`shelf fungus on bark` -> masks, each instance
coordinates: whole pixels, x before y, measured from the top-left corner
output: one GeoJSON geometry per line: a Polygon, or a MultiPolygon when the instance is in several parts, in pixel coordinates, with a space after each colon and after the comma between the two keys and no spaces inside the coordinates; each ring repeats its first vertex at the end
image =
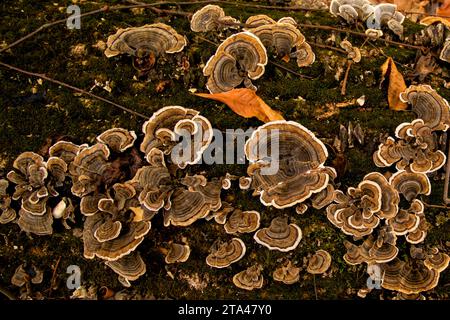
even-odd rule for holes
{"type": "MultiPolygon", "coordinates": [[[[19,214],[18,224],[23,231],[33,233],[39,235],[47,235],[52,233],[52,223],[53,221],[52,210],[48,204],[48,199],[59,195],[56,189],[62,186],[66,177],[67,165],[62,159],[55,157],[50,157],[47,162],[38,154],[31,152],[24,152],[17,157],[12,165],[14,169],[7,174],[7,179],[16,185],[15,190],[12,196],[12,200],[21,200],[21,207],[19,214]]],[[[10,220],[13,214],[11,210],[6,210],[8,216],[6,220],[10,220]]]]}
{"type": "Polygon", "coordinates": [[[126,129],[120,128],[113,128],[107,130],[101,134],[97,137],[97,141],[107,145],[111,151],[116,152],[122,152],[131,147],[132,147],[137,137],[134,131],[130,131],[126,129]]]}
{"type": "Polygon", "coordinates": [[[401,12],[397,10],[397,5],[388,3],[381,3],[373,7],[372,13],[367,17],[366,22],[367,28],[377,29],[381,29],[382,27],[386,26],[393,31],[398,31],[393,29],[389,26],[389,22],[393,23],[395,20],[395,24],[401,26],[404,21],[405,17],[401,12]]]}
{"type": "Polygon", "coordinates": [[[180,188],[176,188],[170,195],[167,206],[164,211],[164,225],[167,226],[171,225],[178,226],[188,226],[190,225],[199,219],[205,218],[212,212],[218,211],[222,205],[220,197],[222,186],[220,179],[214,179],[207,182],[205,186],[200,185],[196,186],[188,186],[188,189],[180,188]]]}
{"type": "Polygon", "coordinates": [[[136,192],[133,186],[129,183],[115,184],[110,192],[111,196],[99,199],[97,203],[99,211],[94,214],[87,216],[84,225],[83,237],[84,247],[84,256],[89,259],[93,259],[96,256],[104,260],[113,261],[117,260],[133,252],[142,241],[144,236],[148,233],[151,227],[151,223],[142,219],[135,221],[134,217],[136,212],[131,209],[140,206],[139,202],[136,198],[136,192]]]}
{"type": "Polygon", "coordinates": [[[324,273],[330,268],[332,259],[330,254],[327,251],[320,249],[309,259],[307,268],[307,272],[313,274],[322,274],[324,273]]]}
{"type": "Polygon", "coordinates": [[[302,232],[299,226],[293,223],[288,224],[288,216],[281,216],[273,219],[271,222],[269,227],[260,229],[254,234],[254,238],[256,242],[272,250],[277,250],[283,252],[287,252],[293,250],[297,247],[300,242],[302,238],[302,232]]]}
{"type": "Polygon", "coordinates": [[[431,290],[436,287],[439,281],[440,274],[448,265],[448,255],[433,257],[433,253],[425,259],[425,255],[421,256],[413,256],[405,262],[397,258],[390,262],[385,264],[381,264],[380,266],[384,275],[381,286],[386,289],[400,292],[406,294],[418,294],[422,292],[431,290]]]}
{"type": "Polygon", "coordinates": [[[424,211],[424,206],[422,202],[418,199],[414,199],[411,203],[409,209],[400,209],[398,213],[395,217],[390,218],[386,220],[386,224],[392,227],[393,231],[396,235],[405,235],[412,232],[416,231],[418,229],[420,222],[420,216],[424,211]]]}
{"type": "Polygon", "coordinates": [[[254,289],[258,289],[262,288],[264,282],[264,278],[262,274],[263,269],[261,265],[256,264],[242,271],[233,276],[233,281],[234,285],[241,289],[248,290],[250,291],[254,289]]]}
{"type": "Polygon", "coordinates": [[[365,21],[373,12],[374,8],[369,0],[332,0],[329,9],[330,13],[334,16],[338,16],[344,19],[346,22],[351,24],[357,21],[365,21]]]}
{"type": "Polygon", "coordinates": [[[373,156],[374,163],[379,167],[389,167],[395,163],[397,170],[410,170],[415,173],[428,173],[433,172],[439,169],[445,164],[446,158],[445,154],[439,150],[437,140],[430,127],[424,123],[423,119],[417,119],[409,123],[403,123],[398,126],[395,133],[398,140],[396,141],[393,137],[388,137],[386,141],[380,144],[373,156]]]}
{"type": "Polygon", "coordinates": [[[342,230],[345,234],[354,236],[358,238],[371,234],[375,228],[379,225],[380,219],[377,214],[381,210],[383,203],[383,193],[384,191],[378,183],[368,179],[360,182],[357,188],[349,187],[346,194],[338,190],[335,194],[335,203],[329,205],[326,210],[328,220],[334,225],[342,230]]]}
{"type": "Polygon", "coordinates": [[[450,127],[450,107],[447,101],[428,85],[412,85],[400,94],[400,98],[403,102],[411,104],[413,112],[417,114],[418,118],[422,119],[423,125],[429,127],[432,131],[436,131],[440,130],[445,131],[450,127]]]}
{"type": "Polygon", "coordinates": [[[224,225],[225,232],[229,234],[244,233],[250,233],[255,231],[259,228],[260,224],[260,213],[256,211],[243,211],[236,209],[229,217],[224,225]]]}
{"type": "Polygon", "coordinates": [[[244,243],[240,238],[234,238],[227,242],[223,242],[219,241],[212,249],[212,251],[206,258],[206,263],[210,266],[216,268],[223,268],[227,267],[243,258],[246,252],[246,247],[244,243]]]}
{"type": "Polygon", "coordinates": [[[127,54],[131,56],[151,55],[157,57],[165,53],[175,53],[183,50],[187,43],[185,37],[179,34],[171,27],[162,23],[156,23],[154,24],[149,24],[139,27],[132,27],[124,29],[119,29],[115,34],[108,37],[107,44],[107,48],[104,53],[108,58],[122,54],[127,54]]]}
{"type": "Polygon", "coordinates": [[[335,170],[329,167],[325,167],[324,163],[329,155],[325,146],[313,133],[303,126],[293,121],[274,121],[261,126],[255,130],[245,146],[245,154],[250,163],[246,173],[253,179],[251,187],[254,191],[253,195],[259,195],[262,203],[267,206],[273,206],[280,209],[290,207],[302,202],[326,188],[331,176],[335,176],[335,170]],[[272,154],[261,152],[264,148],[272,154]]]}
{"type": "Polygon", "coordinates": [[[153,114],[152,117],[143,124],[142,130],[145,136],[140,146],[140,150],[144,153],[148,162],[150,162],[151,151],[156,148],[163,151],[164,155],[170,155],[171,161],[183,170],[187,165],[195,164],[200,161],[203,153],[212,141],[213,135],[212,127],[208,119],[200,115],[198,111],[180,106],[168,106],[162,108],[153,114]],[[180,138],[185,139],[184,143],[188,143],[188,149],[179,142],[180,138]]]}
{"type": "Polygon", "coordinates": [[[384,227],[378,232],[378,236],[369,235],[360,246],[354,244],[346,240],[344,244],[347,250],[346,254],[344,256],[344,260],[351,265],[355,265],[363,263],[367,263],[369,265],[380,263],[386,263],[396,258],[398,254],[399,250],[396,246],[397,237],[390,226],[388,227],[384,227]]]}
{"type": "Polygon", "coordinates": [[[169,249],[165,258],[165,262],[168,264],[179,263],[185,262],[188,260],[191,251],[189,246],[188,245],[173,243],[173,242],[169,245],[169,249]]]}
{"type": "Polygon", "coordinates": [[[226,16],[225,12],[220,6],[214,5],[206,5],[200,9],[195,12],[192,16],[190,22],[190,27],[192,31],[197,32],[219,31],[228,28],[238,28],[239,21],[230,16],[226,16]]]}
{"type": "Polygon", "coordinates": [[[127,287],[131,287],[130,281],[136,280],[146,272],[146,266],[139,253],[137,252],[133,252],[121,258],[114,261],[106,261],[105,264],[113,270],[119,277],[119,281],[123,286],[127,287]]]}
{"type": "Polygon", "coordinates": [[[410,202],[417,198],[418,194],[430,195],[431,191],[431,184],[427,175],[423,173],[407,172],[409,171],[402,170],[395,173],[390,177],[389,182],[392,186],[410,202]]]}
{"type": "Polygon", "coordinates": [[[74,158],[69,171],[73,181],[71,190],[73,194],[79,197],[82,197],[98,190],[99,185],[103,184],[104,174],[108,168],[108,159],[110,155],[110,149],[104,144],[98,143],[92,146],[82,149],[74,158]]]}
{"type": "Polygon", "coordinates": [[[300,277],[300,268],[296,267],[290,260],[286,260],[281,266],[274,270],[273,275],[273,279],[276,281],[282,282],[289,285],[298,282],[300,277]]]}
{"type": "Polygon", "coordinates": [[[240,32],[229,37],[222,42],[217,49],[215,54],[210,58],[203,69],[203,73],[208,79],[206,86],[210,93],[217,93],[229,91],[237,87],[242,83],[248,88],[256,90],[256,88],[251,81],[259,78],[264,74],[266,65],[268,61],[266,49],[258,37],[249,32],[240,32]]]}

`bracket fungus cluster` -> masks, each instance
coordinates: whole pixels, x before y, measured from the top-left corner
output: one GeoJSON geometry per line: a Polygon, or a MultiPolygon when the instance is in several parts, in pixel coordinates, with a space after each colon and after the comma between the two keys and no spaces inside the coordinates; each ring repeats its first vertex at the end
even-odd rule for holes
{"type": "Polygon", "coordinates": [[[287,260],[287,261],[273,272],[273,279],[276,281],[282,282],[289,285],[298,282],[300,277],[300,268],[296,267],[290,260],[287,260]]]}
{"type": "Polygon", "coordinates": [[[256,90],[256,88],[251,81],[259,78],[264,74],[266,65],[268,61],[266,49],[260,39],[250,32],[240,32],[229,37],[222,42],[217,49],[215,54],[210,58],[203,69],[203,75],[209,78],[206,85],[210,93],[217,93],[229,91],[243,83],[248,88],[256,90]]]}
{"type": "MultiPolygon", "coordinates": [[[[375,5],[368,0],[332,0],[329,9],[331,14],[343,18],[347,23],[352,24],[358,22],[366,22],[367,30],[379,30],[386,26],[401,38],[403,35],[403,24],[405,17],[402,13],[397,10],[397,6],[395,4],[387,3],[382,3],[375,5]]],[[[381,36],[380,34],[371,32],[376,36],[381,36]]]]}
{"type": "Polygon", "coordinates": [[[224,10],[220,6],[214,5],[206,5],[194,13],[191,18],[190,23],[191,30],[195,32],[201,32],[216,31],[228,28],[235,28],[239,21],[230,16],[226,16],[224,10]]]}
{"type": "Polygon", "coordinates": [[[297,63],[299,67],[309,66],[315,62],[315,55],[310,46],[306,41],[304,36],[297,27],[294,19],[290,17],[285,17],[276,21],[269,17],[264,15],[250,16],[246,22],[246,30],[256,35],[261,41],[266,48],[274,48],[277,56],[287,62],[293,57],[297,58],[297,63]]]}

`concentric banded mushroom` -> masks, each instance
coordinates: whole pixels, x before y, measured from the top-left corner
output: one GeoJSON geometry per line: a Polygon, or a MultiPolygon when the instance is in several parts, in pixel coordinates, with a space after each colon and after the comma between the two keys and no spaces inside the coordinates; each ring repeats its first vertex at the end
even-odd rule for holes
{"type": "Polygon", "coordinates": [[[264,282],[264,278],[261,273],[263,269],[261,265],[256,264],[244,270],[233,276],[233,283],[239,288],[247,290],[259,289],[262,288],[264,282]]]}
{"type": "Polygon", "coordinates": [[[428,85],[412,85],[404,92],[400,94],[400,99],[404,102],[412,105],[412,109],[423,122],[427,126],[433,131],[442,130],[446,131],[450,125],[450,107],[447,101],[428,85]]]}
{"type": "Polygon", "coordinates": [[[388,167],[396,163],[397,170],[404,170],[409,169],[414,172],[423,173],[435,172],[445,164],[446,157],[444,153],[438,149],[438,144],[435,136],[430,127],[427,126],[422,119],[417,119],[412,122],[400,124],[396,129],[396,137],[401,140],[397,141],[394,138],[390,137],[383,143],[380,144],[377,151],[373,154],[373,160],[378,167],[388,167]]]}
{"type": "Polygon", "coordinates": [[[0,224],[4,224],[8,223],[12,221],[16,218],[16,211],[12,208],[10,207],[12,198],[11,197],[7,192],[7,187],[8,189],[9,184],[8,180],[4,179],[0,179],[0,209],[2,213],[1,212],[0,219],[0,224]]]}
{"type": "Polygon", "coordinates": [[[321,249],[316,252],[309,260],[308,264],[307,271],[308,272],[312,274],[322,274],[326,272],[329,268],[331,265],[331,255],[326,251],[321,249]]]}
{"type": "Polygon", "coordinates": [[[164,225],[186,226],[190,225],[199,219],[207,217],[211,211],[216,211],[220,209],[221,205],[220,193],[221,193],[222,184],[220,180],[212,180],[204,186],[191,187],[187,190],[182,188],[175,189],[171,194],[169,198],[170,208],[165,208],[164,217],[164,225]]]}
{"type": "Polygon", "coordinates": [[[244,243],[240,238],[234,238],[228,242],[223,242],[218,244],[216,248],[213,248],[212,252],[208,255],[206,259],[206,263],[210,266],[216,268],[224,268],[238,261],[245,255],[246,251],[246,247],[244,243]]]}
{"type": "Polygon", "coordinates": [[[119,29],[115,34],[108,37],[107,44],[107,48],[105,52],[106,57],[112,57],[121,54],[126,54],[134,56],[140,51],[146,54],[151,54],[157,57],[165,53],[174,53],[182,51],[186,45],[186,41],[185,37],[179,34],[171,27],[162,23],[157,23],[138,27],[134,27],[123,29],[119,29]]]}
{"type": "Polygon", "coordinates": [[[389,183],[401,194],[409,201],[411,201],[416,198],[420,194],[429,195],[431,192],[431,184],[427,175],[421,173],[417,173],[405,171],[398,171],[390,177],[389,183]]]}
{"type": "Polygon", "coordinates": [[[379,225],[380,219],[376,214],[381,210],[382,205],[383,191],[378,183],[371,180],[363,180],[356,188],[350,187],[347,191],[347,195],[340,191],[336,191],[335,198],[336,204],[332,204],[327,207],[327,217],[331,223],[342,230],[345,234],[352,235],[356,237],[362,237],[372,233],[373,229],[379,225]]]}
{"type": "Polygon", "coordinates": [[[273,273],[273,279],[276,281],[282,282],[289,285],[298,282],[298,281],[300,277],[300,268],[294,266],[290,260],[287,260],[283,265],[276,269],[273,273]]]}
{"type": "Polygon", "coordinates": [[[298,246],[302,237],[302,233],[300,227],[292,223],[288,225],[288,218],[284,216],[280,216],[272,220],[270,226],[266,228],[261,229],[255,233],[254,238],[256,242],[272,250],[278,250],[282,252],[285,252],[293,250],[298,246]]]}
{"type": "Polygon", "coordinates": [[[212,141],[213,135],[212,127],[209,120],[199,114],[199,112],[192,109],[188,109],[180,106],[167,106],[155,112],[149,120],[144,123],[142,130],[145,135],[140,147],[140,149],[146,156],[147,161],[150,162],[150,158],[155,148],[163,151],[165,155],[171,155],[171,160],[181,168],[185,168],[189,164],[195,164],[200,160],[204,151],[212,141]],[[183,147],[179,141],[181,137],[188,143],[188,147],[183,147]]]}
{"type": "Polygon", "coordinates": [[[422,202],[418,199],[414,199],[411,204],[408,210],[401,209],[396,216],[386,220],[387,225],[392,226],[393,230],[396,235],[405,235],[416,230],[419,226],[420,220],[420,216],[424,211],[424,206],[422,202]]]}
{"type": "Polygon", "coordinates": [[[377,238],[371,235],[359,246],[358,246],[347,241],[344,244],[348,252],[344,256],[344,260],[351,265],[356,265],[366,262],[368,265],[378,263],[385,263],[391,261],[397,257],[399,250],[396,246],[396,242],[397,238],[391,228],[381,229],[377,238]]]}
{"type": "Polygon", "coordinates": [[[259,212],[255,211],[243,211],[236,209],[230,216],[224,226],[226,233],[230,234],[241,233],[250,233],[255,231],[259,228],[260,224],[260,216],[259,212]]]}
{"type": "Polygon", "coordinates": [[[167,264],[178,263],[184,262],[188,260],[191,251],[189,246],[175,243],[171,243],[170,246],[169,250],[165,258],[165,261],[167,264]]]}
{"type": "Polygon", "coordinates": [[[114,261],[106,261],[105,264],[109,267],[116,273],[119,275],[119,281],[126,287],[130,287],[131,285],[129,281],[133,281],[136,280],[146,272],[146,266],[139,253],[138,252],[134,252],[114,261]]]}
{"type": "Polygon", "coordinates": [[[132,147],[137,137],[134,131],[129,131],[125,129],[121,128],[114,128],[107,130],[97,137],[98,141],[105,144],[114,152],[122,152],[131,147],[132,147]]]}
{"type": "Polygon", "coordinates": [[[252,188],[255,190],[254,194],[260,195],[261,202],[268,207],[272,205],[278,208],[284,208],[293,206],[306,200],[313,194],[319,192],[327,187],[331,174],[335,173],[333,169],[323,165],[328,156],[326,147],[313,133],[298,123],[291,121],[274,121],[261,126],[255,130],[245,146],[245,154],[250,163],[247,172],[252,179],[252,188]],[[270,150],[272,154],[262,154],[263,148],[270,150]],[[269,168],[278,168],[275,173],[269,168]]]}
{"type": "Polygon", "coordinates": [[[397,7],[395,4],[385,3],[381,3],[373,7],[372,12],[368,18],[367,16],[366,24],[368,28],[375,29],[380,29],[384,26],[388,26],[388,22],[392,20],[401,25],[404,21],[405,17],[401,12],[397,11],[397,7]]]}
{"type": "Polygon", "coordinates": [[[381,286],[386,289],[400,292],[406,294],[417,294],[421,292],[430,290],[437,286],[439,280],[440,272],[433,268],[430,269],[425,266],[423,260],[417,259],[411,259],[406,262],[397,258],[392,261],[381,266],[384,276],[381,286]]]}
{"type": "Polygon", "coordinates": [[[232,28],[236,26],[232,25],[239,23],[239,21],[229,16],[226,16],[224,10],[220,7],[216,5],[207,5],[197,11],[192,15],[190,23],[191,30],[195,32],[201,32],[216,31],[230,27],[232,28]]]}
{"type": "Polygon", "coordinates": [[[207,88],[211,93],[216,93],[229,91],[237,87],[243,82],[247,87],[255,89],[251,81],[260,78],[264,73],[266,65],[268,61],[266,50],[264,46],[257,36],[249,32],[243,32],[232,35],[221,43],[216,52],[208,61],[203,70],[204,76],[208,77],[207,88]]]}
{"type": "Polygon", "coordinates": [[[370,1],[366,0],[332,0],[330,4],[330,8],[329,9],[331,14],[335,16],[339,16],[343,18],[348,23],[353,23],[358,20],[361,21],[365,21],[368,16],[373,12],[373,7],[370,1]]]}

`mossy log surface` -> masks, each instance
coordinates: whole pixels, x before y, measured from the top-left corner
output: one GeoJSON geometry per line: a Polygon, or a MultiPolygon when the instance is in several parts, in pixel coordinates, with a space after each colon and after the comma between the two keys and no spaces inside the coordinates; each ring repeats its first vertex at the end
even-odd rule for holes
{"type": "MultiPolygon", "coordinates": [[[[256,127],[263,124],[256,119],[245,119],[235,114],[225,105],[189,94],[188,89],[195,88],[200,92],[206,92],[202,67],[215,51],[215,46],[191,32],[187,18],[155,14],[147,9],[107,12],[83,18],[80,30],[68,30],[64,24],[52,27],[0,55],[1,61],[66,82],[94,93],[149,116],[164,105],[180,105],[198,110],[211,121],[212,126],[221,130],[256,127]],[[146,80],[137,79],[130,57],[122,56],[108,59],[94,46],[121,27],[137,26],[155,22],[166,22],[190,40],[183,52],[160,59],[146,80]],[[177,69],[182,57],[189,59],[190,69],[185,73],[177,69]],[[111,93],[94,86],[95,81],[111,83],[111,93]],[[160,81],[169,81],[162,93],[155,92],[160,81]]],[[[320,249],[329,251],[333,258],[331,275],[315,278],[319,299],[354,299],[358,289],[365,287],[366,281],[365,265],[348,266],[342,258],[345,252],[343,241],[349,238],[328,222],[325,211],[310,209],[303,215],[297,215],[294,208],[281,210],[264,206],[248,192],[242,191],[234,187],[223,192],[222,199],[244,210],[257,210],[261,212],[261,225],[266,226],[277,215],[286,214],[303,229],[303,238],[295,251],[288,253],[270,251],[254,242],[251,235],[242,235],[248,251],[245,258],[225,269],[214,269],[207,266],[204,260],[217,237],[227,237],[222,226],[201,220],[188,228],[163,227],[161,215],[152,220],[152,229],[139,249],[147,265],[147,273],[132,284],[132,289],[145,296],[158,298],[193,299],[236,298],[241,299],[315,299],[313,279],[306,271],[304,258],[320,249]],[[263,289],[249,292],[236,288],[231,281],[232,276],[256,262],[263,264],[265,281],[263,289]],[[166,266],[159,247],[171,240],[179,242],[186,237],[192,249],[191,258],[185,263],[166,266]],[[272,272],[286,256],[302,268],[300,282],[290,286],[273,281],[272,272]]],[[[255,82],[260,97],[274,109],[280,111],[286,119],[297,121],[311,130],[323,141],[330,143],[339,132],[339,124],[359,123],[366,134],[366,143],[347,150],[348,167],[344,176],[339,179],[341,189],[356,185],[367,172],[379,171],[372,162],[372,155],[380,134],[387,133],[392,135],[397,124],[416,118],[412,111],[396,112],[388,109],[386,88],[379,89],[380,67],[387,57],[381,54],[365,57],[350,69],[346,97],[340,94],[340,79],[335,78],[337,64],[345,64],[345,57],[338,52],[313,47],[317,57],[312,67],[299,69],[292,60],[288,67],[313,79],[301,78],[269,64],[263,77],[255,82]],[[367,97],[364,106],[343,108],[328,118],[318,119],[330,103],[344,102],[363,96],[367,97]]],[[[17,155],[28,150],[38,152],[50,142],[63,136],[77,143],[93,143],[99,133],[112,127],[122,127],[139,132],[144,120],[122,111],[112,106],[50,83],[0,68],[0,175],[5,176],[17,155]]],[[[41,237],[25,235],[16,224],[0,225],[0,285],[17,294],[20,290],[9,283],[17,266],[24,262],[32,263],[44,271],[44,282],[31,288],[48,296],[54,266],[60,257],[51,298],[67,298],[73,292],[66,288],[66,270],[69,265],[81,266],[83,286],[106,286],[115,290],[123,290],[115,273],[99,260],[84,260],[82,240],[74,236],[72,230],[65,230],[56,220],[54,235],[41,237]]],[[[6,0],[1,2],[0,40],[9,44],[43,24],[66,16],[66,3],[51,1],[16,1],[6,0]]],[[[265,13],[276,19],[288,15],[294,17],[298,22],[335,26],[339,27],[342,22],[325,12],[290,12],[239,7],[237,0],[235,5],[222,5],[227,14],[244,21],[250,15],[265,13]]],[[[450,224],[447,210],[427,209],[427,219],[432,226],[426,244],[446,247],[450,240],[450,224]]],[[[411,73],[417,51],[378,43],[366,43],[365,49],[381,48],[385,55],[392,56],[403,74],[411,73]]],[[[222,176],[227,172],[240,176],[246,173],[246,165],[198,165],[188,168],[189,172],[207,171],[207,177],[222,176]]],[[[442,274],[438,287],[424,295],[437,299],[448,299],[450,275],[448,270],[442,274]]],[[[309,42],[323,42],[332,35],[329,31],[301,29],[309,42]]],[[[423,199],[428,203],[441,204],[443,181],[432,181],[432,195],[423,199]]],[[[432,85],[445,99],[450,99],[450,92],[439,78],[427,77],[423,82],[432,85]]],[[[200,35],[218,44],[232,31],[200,35]]],[[[107,2],[81,2],[82,12],[99,8],[107,2]]],[[[356,46],[361,46],[365,39],[349,35],[348,39],[356,46]]],[[[408,22],[405,33],[417,32],[421,27],[408,22]]],[[[194,12],[200,5],[183,6],[184,11],[194,12]]],[[[78,211],[75,228],[82,228],[82,218],[78,211]]],[[[406,244],[402,239],[399,244],[400,251],[406,256],[406,244]]],[[[368,297],[377,298],[381,292],[376,290],[368,297]]],[[[119,1],[108,1],[108,5],[119,4],[119,1]]],[[[335,35],[345,39],[346,33],[335,35]]]]}

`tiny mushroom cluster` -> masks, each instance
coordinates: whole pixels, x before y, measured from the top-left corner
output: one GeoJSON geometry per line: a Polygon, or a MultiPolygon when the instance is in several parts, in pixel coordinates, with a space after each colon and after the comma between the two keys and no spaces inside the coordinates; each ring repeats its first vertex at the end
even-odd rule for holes
{"type": "Polygon", "coordinates": [[[395,34],[400,37],[403,37],[403,24],[405,17],[402,13],[397,10],[397,5],[389,3],[382,3],[374,5],[368,0],[332,0],[329,7],[331,15],[342,17],[347,23],[352,24],[359,21],[362,22],[366,22],[367,30],[370,30],[367,35],[377,37],[383,34],[375,30],[380,30],[384,27],[388,28],[395,34]]]}

